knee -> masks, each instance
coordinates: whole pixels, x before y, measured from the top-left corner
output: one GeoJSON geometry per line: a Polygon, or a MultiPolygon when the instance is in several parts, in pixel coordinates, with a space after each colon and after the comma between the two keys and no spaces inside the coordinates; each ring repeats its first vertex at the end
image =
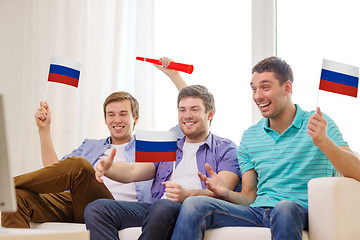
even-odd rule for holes
{"type": "Polygon", "coordinates": [[[188,206],[198,206],[204,204],[202,203],[206,203],[209,202],[212,198],[205,196],[192,196],[187,198],[186,198],[184,202],[183,201],[183,205],[188,206]]]}
{"type": "Polygon", "coordinates": [[[278,202],[275,206],[273,210],[272,215],[273,219],[275,217],[281,216],[283,218],[292,218],[297,215],[299,211],[298,205],[299,204],[294,202],[286,200],[285,200],[278,202]]]}
{"type": "Polygon", "coordinates": [[[274,208],[271,214],[271,224],[270,228],[272,233],[278,236],[286,236],[286,239],[301,239],[302,229],[308,229],[308,217],[307,208],[298,203],[284,200],[277,203],[274,208]]]}
{"type": "Polygon", "coordinates": [[[104,211],[104,209],[107,205],[109,200],[107,199],[99,199],[97,200],[96,200],[87,205],[84,212],[84,219],[87,226],[89,226],[93,224],[97,224],[98,220],[105,221],[103,220],[107,218],[107,211],[104,211]]]}
{"type": "Polygon", "coordinates": [[[80,157],[73,156],[75,157],[70,157],[65,159],[61,161],[64,165],[67,165],[69,169],[74,170],[76,170],[83,173],[88,173],[92,175],[94,174],[94,170],[93,167],[87,159],[80,157]]]}
{"type": "Polygon", "coordinates": [[[147,217],[153,218],[156,219],[164,219],[169,218],[171,219],[176,216],[176,218],[180,210],[181,203],[173,202],[169,200],[165,199],[160,199],[153,203],[149,211],[148,212],[147,217]]]}
{"type": "Polygon", "coordinates": [[[192,196],[194,197],[190,197],[186,198],[181,207],[181,213],[183,214],[187,214],[191,215],[202,212],[205,206],[207,206],[208,203],[211,198],[210,197],[202,196],[192,196]]]}
{"type": "Polygon", "coordinates": [[[297,203],[291,201],[285,200],[283,200],[279,202],[275,205],[275,209],[287,211],[292,211],[297,208],[297,203]]]}

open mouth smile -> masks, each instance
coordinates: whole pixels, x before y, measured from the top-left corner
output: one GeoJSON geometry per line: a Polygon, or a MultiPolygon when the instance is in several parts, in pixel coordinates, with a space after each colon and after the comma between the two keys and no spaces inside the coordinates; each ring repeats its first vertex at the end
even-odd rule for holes
{"type": "Polygon", "coordinates": [[[271,102],[267,103],[258,104],[258,106],[261,110],[265,110],[269,105],[270,107],[271,102]]]}
{"type": "Polygon", "coordinates": [[[124,126],[114,126],[113,128],[116,130],[120,130],[124,128],[124,126]]]}

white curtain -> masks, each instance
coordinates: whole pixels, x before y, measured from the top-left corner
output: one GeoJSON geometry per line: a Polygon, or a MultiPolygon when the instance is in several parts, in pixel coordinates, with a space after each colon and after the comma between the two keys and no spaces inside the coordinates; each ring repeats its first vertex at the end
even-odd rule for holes
{"type": "Polygon", "coordinates": [[[151,101],[152,79],[150,64],[140,64],[135,61],[136,55],[150,56],[152,52],[152,1],[136,0],[0,0],[0,27],[1,31],[0,46],[1,65],[0,70],[0,94],[4,94],[8,140],[8,146],[12,163],[12,174],[16,175],[37,169],[42,167],[37,129],[34,118],[34,114],[41,100],[45,99],[45,92],[48,84],[47,100],[52,110],[52,135],[54,146],[59,158],[79,146],[84,138],[104,138],[108,136],[108,131],[104,122],[102,107],[103,100],[112,92],[122,90],[132,93],[139,101],[141,106],[139,128],[152,129],[151,101]],[[47,78],[51,56],[62,56],[81,62],[79,88],[54,83],[47,83],[47,78]]]}
{"type": "MultiPolygon", "coordinates": [[[[211,125],[210,131],[214,134],[231,139],[235,144],[239,144],[243,133],[251,124],[252,117],[251,110],[251,89],[249,84],[251,79],[251,50],[252,46],[251,39],[251,0],[195,0],[184,0],[180,1],[174,0],[155,0],[154,5],[155,14],[154,19],[155,30],[154,35],[154,55],[160,57],[165,55],[177,61],[194,65],[194,70],[192,74],[181,73],[188,84],[200,84],[205,86],[214,94],[216,106],[216,113],[211,125]],[[163,19],[172,19],[167,22],[163,19]]],[[[177,122],[176,96],[178,92],[170,80],[161,71],[154,71],[155,80],[154,99],[154,109],[156,116],[155,129],[165,131],[177,122]]],[[[255,29],[264,29],[258,26],[254,26],[255,29]]],[[[254,48],[261,49],[255,44],[254,48]]]]}

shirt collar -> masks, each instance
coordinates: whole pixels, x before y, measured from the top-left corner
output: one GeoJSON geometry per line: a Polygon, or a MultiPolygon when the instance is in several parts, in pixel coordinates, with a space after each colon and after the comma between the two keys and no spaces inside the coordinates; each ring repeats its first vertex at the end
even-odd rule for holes
{"type": "MultiPolygon", "coordinates": [[[[213,143],[212,144],[213,140],[213,136],[211,132],[210,133],[204,144],[201,146],[206,145],[211,149],[212,149],[213,143]]],[[[177,144],[178,148],[182,151],[183,151],[183,148],[185,141],[186,136],[185,136],[179,140],[177,144]]]]}
{"type": "Polygon", "coordinates": [[[135,144],[135,141],[136,139],[134,135],[129,142],[125,149],[126,149],[126,150],[130,148],[135,144]]]}
{"type": "Polygon", "coordinates": [[[303,121],[305,113],[305,111],[303,111],[296,103],[295,105],[297,109],[296,115],[295,117],[292,125],[297,128],[301,128],[303,121]]]}
{"type": "MultiPolygon", "coordinates": [[[[135,136],[133,136],[129,142],[125,149],[127,150],[128,149],[135,143],[135,136]]],[[[111,137],[108,137],[104,143],[104,145],[108,146],[108,145],[112,144],[111,137]]]]}
{"type": "Polygon", "coordinates": [[[108,137],[104,143],[104,145],[110,145],[111,143],[111,137],[108,137]]]}

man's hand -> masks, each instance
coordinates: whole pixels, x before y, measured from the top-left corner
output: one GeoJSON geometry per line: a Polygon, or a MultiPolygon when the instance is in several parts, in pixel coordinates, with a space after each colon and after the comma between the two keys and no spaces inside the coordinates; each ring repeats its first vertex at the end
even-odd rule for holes
{"type": "Polygon", "coordinates": [[[180,185],[172,181],[165,181],[167,182],[162,182],[162,186],[163,185],[166,187],[165,192],[167,199],[176,202],[183,202],[186,198],[190,196],[190,194],[180,185]]]}
{"type": "Polygon", "coordinates": [[[173,76],[179,73],[178,72],[178,71],[171,69],[167,68],[169,65],[173,60],[165,57],[163,57],[158,60],[160,61],[162,65],[161,66],[157,64],[154,64],[154,66],[164,73],[169,77],[171,78],[173,76]]]}
{"type": "Polygon", "coordinates": [[[116,149],[114,147],[114,150],[113,148],[109,157],[105,159],[100,159],[98,164],[96,167],[95,176],[97,180],[98,181],[102,183],[103,183],[103,180],[101,178],[105,173],[106,171],[110,169],[113,163],[114,158],[116,153],[116,149]]]}
{"type": "Polygon", "coordinates": [[[320,148],[321,148],[321,144],[325,143],[328,137],[327,134],[327,121],[324,119],[319,107],[318,106],[315,113],[310,116],[309,121],[307,126],[308,128],[307,132],[312,138],[313,143],[320,148]]]}
{"type": "Polygon", "coordinates": [[[211,166],[207,163],[205,165],[206,171],[210,174],[211,178],[208,178],[206,175],[202,175],[199,171],[198,174],[199,178],[204,182],[208,189],[218,196],[224,199],[229,195],[229,191],[231,191],[226,186],[222,178],[212,170],[211,166]]]}
{"type": "Polygon", "coordinates": [[[179,72],[175,70],[167,68],[172,61],[171,59],[164,57],[163,57],[158,60],[163,64],[161,66],[156,64],[154,64],[154,66],[167,75],[171,80],[179,91],[185,87],[187,86],[187,84],[181,76],[179,72]]]}
{"type": "Polygon", "coordinates": [[[36,112],[34,117],[39,130],[42,129],[49,127],[51,122],[51,111],[46,101],[44,102],[40,102],[40,106],[36,112]]]}

